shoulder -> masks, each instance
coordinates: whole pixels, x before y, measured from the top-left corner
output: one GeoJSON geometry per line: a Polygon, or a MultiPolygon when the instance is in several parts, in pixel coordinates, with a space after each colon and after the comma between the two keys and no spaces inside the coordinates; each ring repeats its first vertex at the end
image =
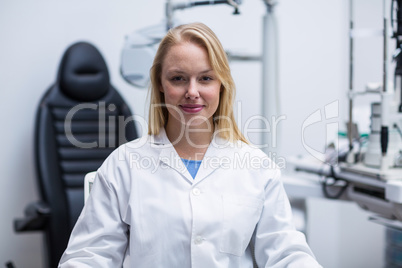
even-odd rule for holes
{"type": "MultiPolygon", "coordinates": [[[[152,136],[147,135],[121,145],[112,152],[105,160],[98,170],[97,169],[99,176],[104,177],[108,184],[115,184],[127,183],[130,179],[132,173],[136,170],[139,165],[145,161],[155,163],[154,159],[158,159],[160,151],[157,146],[153,146],[152,140],[152,136]]],[[[148,165],[150,163],[144,163],[148,165]]]]}
{"type": "Polygon", "coordinates": [[[217,157],[222,158],[223,162],[232,169],[237,170],[239,169],[248,171],[254,173],[264,174],[264,176],[273,177],[278,177],[277,173],[280,173],[278,165],[270,158],[267,154],[257,147],[247,143],[240,141],[235,142],[230,142],[222,143],[216,147],[220,148],[219,149],[217,155],[212,157],[217,157]]]}
{"type": "Polygon", "coordinates": [[[102,166],[108,166],[112,165],[116,166],[121,166],[129,164],[131,160],[132,161],[141,157],[147,156],[151,157],[155,155],[157,158],[158,152],[158,146],[154,146],[153,136],[149,135],[144,136],[128,142],[121,145],[117,148],[107,157],[102,166]]]}
{"type": "Polygon", "coordinates": [[[240,157],[240,156],[249,158],[251,162],[252,161],[253,161],[257,163],[261,163],[262,167],[266,166],[264,167],[271,169],[277,169],[278,167],[275,163],[270,156],[271,154],[268,155],[257,146],[240,141],[235,142],[233,146],[234,155],[240,157]]]}
{"type": "MultiPolygon", "coordinates": [[[[255,146],[241,142],[239,145],[239,155],[248,160],[248,165],[249,171],[255,176],[263,179],[264,183],[264,190],[269,185],[281,184],[281,170],[279,166],[275,163],[275,159],[270,158],[271,153],[268,152],[268,155],[263,151],[255,146]]],[[[237,162],[241,162],[235,160],[237,162]]]]}

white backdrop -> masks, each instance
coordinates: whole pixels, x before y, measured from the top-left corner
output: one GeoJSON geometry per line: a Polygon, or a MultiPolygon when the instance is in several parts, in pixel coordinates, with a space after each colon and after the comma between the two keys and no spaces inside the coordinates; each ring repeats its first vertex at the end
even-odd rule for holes
{"type": "MultiPolygon", "coordinates": [[[[1,104],[0,113],[2,149],[0,153],[1,172],[0,189],[0,210],[2,214],[0,221],[0,264],[12,259],[18,268],[29,267],[42,267],[43,244],[41,234],[14,234],[11,220],[22,215],[26,204],[39,198],[36,186],[33,153],[33,139],[35,112],[39,101],[45,91],[55,80],[59,62],[64,51],[71,44],[77,41],[88,41],[96,45],[102,53],[108,65],[112,82],[130,105],[134,113],[141,116],[145,114],[146,91],[134,87],[126,83],[119,74],[120,54],[125,35],[143,27],[159,23],[164,15],[164,0],[117,0],[55,1],[49,0],[27,1],[0,0],[0,96],[1,104]]],[[[280,150],[280,157],[306,153],[301,141],[301,127],[304,120],[312,113],[335,101],[339,101],[339,116],[334,119],[343,130],[347,112],[346,93],[348,86],[348,1],[312,0],[301,1],[291,0],[280,0],[276,10],[279,28],[279,45],[281,112],[288,118],[280,124],[282,128],[280,150]]],[[[382,261],[382,229],[364,221],[359,221],[359,226],[354,226],[353,216],[360,213],[349,206],[325,203],[312,206],[327,212],[315,217],[311,245],[321,263],[326,267],[379,267],[382,261]],[[359,236],[349,240],[342,228],[351,228],[367,239],[365,243],[359,242],[359,236]],[[321,234],[332,234],[326,241],[320,240],[321,234]],[[328,214],[335,216],[329,220],[328,214]],[[352,263],[359,266],[348,266],[352,263]]],[[[262,0],[243,0],[239,16],[232,15],[233,9],[227,6],[202,7],[176,13],[176,17],[182,22],[201,21],[210,26],[217,34],[226,49],[257,54],[261,52],[262,34],[262,18],[266,11],[262,0]]],[[[237,103],[241,103],[241,115],[243,125],[247,118],[261,113],[261,65],[257,63],[234,62],[230,64],[238,88],[237,103]]],[[[381,81],[381,40],[357,43],[361,63],[356,78],[356,86],[362,88],[367,81],[381,81]]],[[[360,0],[356,3],[362,24],[379,28],[381,24],[381,0],[360,0]]],[[[326,141],[325,121],[306,129],[305,139],[309,146],[322,152],[326,141]]],[[[250,141],[259,143],[259,136],[252,136],[250,141]]]]}

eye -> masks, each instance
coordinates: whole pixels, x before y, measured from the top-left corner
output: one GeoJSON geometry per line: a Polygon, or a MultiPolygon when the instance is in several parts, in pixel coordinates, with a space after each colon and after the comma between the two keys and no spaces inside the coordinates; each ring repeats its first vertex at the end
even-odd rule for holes
{"type": "Polygon", "coordinates": [[[210,76],[204,76],[200,79],[203,81],[210,81],[214,79],[210,76]]]}
{"type": "Polygon", "coordinates": [[[184,81],[184,78],[181,76],[173,76],[170,80],[174,82],[184,81]]]}

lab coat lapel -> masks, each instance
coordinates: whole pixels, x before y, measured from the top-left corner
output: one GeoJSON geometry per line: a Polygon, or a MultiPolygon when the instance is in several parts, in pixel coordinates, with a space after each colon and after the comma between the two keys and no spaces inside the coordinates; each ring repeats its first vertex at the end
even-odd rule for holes
{"type": "Polygon", "coordinates": [[[188,171],[185,165],[166,135],[165,129],[161,129],[160,133],[156,136],[152,136],[153,140],[152,143],[156,146],[161,149],[159,160],[166,165],[174,169],[186,178],[191,184],[197,184],[206,178],[217,169],[222,167],[228,160],[232,160],[232,150],[228,149],[233,147],[234,144],[218,136],[216,132],[205,154],[200,167],[194,179],[188,171]]]}
{"type": "Polygon", "coordinates": [[[177,153],[174,147],[168,139],[166,134],[165,129],[161,129],[159,135],[153,137],[154,141],[151,142],[156,146],[161,149],[160,156],[159,154],[159,159],[161,162],[175,170],[186,178],[189,182],[193,183],[193,179],[180,157],[177,153]]]}
{"type": "Polygon", "coordinates": [[[230,160],[231,154],[231,150],[227,150],[233,146],[233,144],[226,140],[220,137],[214,133],[214,137],[207,150],[205,154],[200,167],[196,175],[194,182],[196,184],[200,182],[206,178],[210,175],[216,170],[222,167],[225,163],[224,158],[229,158],[230,160]]]}

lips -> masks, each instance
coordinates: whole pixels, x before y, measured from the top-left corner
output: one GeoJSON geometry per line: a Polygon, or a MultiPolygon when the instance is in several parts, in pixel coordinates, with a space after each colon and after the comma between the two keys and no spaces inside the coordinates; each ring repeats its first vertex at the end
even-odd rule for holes
{"type": "Polygon", "coordinates": [[[187,113],[197,113],[201,111],[204,107],[204,105],[196,104],[182,104],[184,105],[179,105],[182,110],[187,113]]]}

